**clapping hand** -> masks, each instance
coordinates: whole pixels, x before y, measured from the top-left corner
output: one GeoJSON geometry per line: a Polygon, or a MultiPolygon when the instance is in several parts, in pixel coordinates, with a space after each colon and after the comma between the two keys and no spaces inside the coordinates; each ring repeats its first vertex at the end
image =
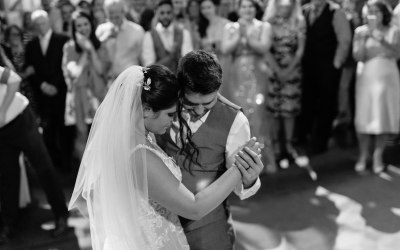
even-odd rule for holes
{"type": "Polygon", "coordinates": [[[254,41],[258,40],[259,34],[258,30],[252,26],[251,26],[249,27],[248,28],[248,29],[246,33],[247,40],[250,41],[254,41]]]}
{"type": "Polygon", "coordinates": [[[41,86],[40,87],[40,88],[44,94],[48,95],[49,96],[55,96],[58,92],[57,88],[54,86],[46,82],[42,82],[41,86]]]}
{"type": "Polygon", "coordinates": [[[242,180],[244,188],[249,188],[255,183],[258,178],[264,167],[264,166],[261,160],[261,149],[265,146],[257,142],[255,138],[251,138],[246,144],[241,151],[238,152],[235,156],[235,160],[234,164],[240,171],[242,175],[242,180]]]}
{"type": "Polygon", "coordinates": [[[78,32],[76,32],[76,40],[79,46],[84,50],[88,52],[92,51],[93,50],[93,46],[89,39],[84,36],[78,32]]]}

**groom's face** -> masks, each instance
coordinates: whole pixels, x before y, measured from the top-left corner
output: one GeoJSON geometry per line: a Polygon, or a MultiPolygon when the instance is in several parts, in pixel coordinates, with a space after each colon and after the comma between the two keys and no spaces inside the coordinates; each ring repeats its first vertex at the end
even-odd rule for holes
{"type": "Polygon", "coordinates": [[[203,116],[215,105],[217,101],[218,91],[216,91],[212,93],[204,95],[203,94],[186,91],[184,95],[183,101],[183,105],[190,115],[191,121],[195,121],[199,119],[203,116]]]}

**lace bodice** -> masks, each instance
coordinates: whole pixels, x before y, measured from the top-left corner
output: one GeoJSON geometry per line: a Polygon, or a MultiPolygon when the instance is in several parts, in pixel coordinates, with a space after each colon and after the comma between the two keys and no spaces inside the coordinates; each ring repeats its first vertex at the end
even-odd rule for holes
{"type": "Polygon", "coordinates": [[[152,151],[155,154],[162,159],[162,160],[168,168],[179,181],[183,180],[182,179],[182,175],[181,171],[179,167],[175,162],[173,158],[168,156],[163,150],[156,145],[153,146],[155,147],[149,147],[151,146],[140,144],[142,145],[139,145],[135,148],[136,150],[140,148],[141,148],[152,151]]]}
{"type": "MultiPolygon", "coordinates": [[[[146,206],[146,210],[144,212],[144,216],[143,220],[146,221],[146,228],[147,234],[151,235],[151,238],[155,240],[149,249],[153,250],[177,250],[181,249],[183,250],[190,249],[181,225],[178,216],[149,197],[149,202],[150,206],[146,206]]],[[[161,158],[165,165],[180,182],[182,179],[182,174],[180,168],[175,163],[172,157],[170,157],[164,152],[154,143],[150,146],[141,144],[135,147],[134,151],[141,149],[149,150],[161,158]]]]}

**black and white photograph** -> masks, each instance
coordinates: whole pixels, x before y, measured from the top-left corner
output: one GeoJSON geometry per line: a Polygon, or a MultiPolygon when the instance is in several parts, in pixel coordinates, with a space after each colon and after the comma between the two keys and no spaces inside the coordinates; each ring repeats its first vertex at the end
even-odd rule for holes
{"type": "Polygon", "coordinates": [[[0,5],[0,250],[400,250],[400,0],[1,0],[0,5]]]}

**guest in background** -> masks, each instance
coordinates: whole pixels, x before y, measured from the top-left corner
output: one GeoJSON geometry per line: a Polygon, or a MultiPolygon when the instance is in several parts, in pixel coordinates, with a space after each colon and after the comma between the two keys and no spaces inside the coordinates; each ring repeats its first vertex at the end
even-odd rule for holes
{"type": "Polygon", "coordinates": [[[263,20],[271,23],[271,34],[272,46],[266,58],[272,72],[269,78],[270,83],[268,84],[266,101],[268,111],[271,117],[271,134],[276,157],[282,156],[280,152],[282,146],[279,139],[282,129],[284,133],[284,150],[292,160],[296,160],[298,156],[293,144],[293,137],[295,122],[295,118],[299,115],[301,108],[301,83],[302,77],[301,62],[304,51],[306,36],[306,26],[299,0],[270,0],[263,20]]]}
{"type": "Polygon", "coordinates": [[[130,21],[125,18],[125,6],[123,0],[105,0],[104,5],[109,21],[99,26],[96,31],[96,34],[100,41],[105,43],[108,55],[110,56],[111,68],[108,73],[109,82],[111,82],[124,70],[130,66],[135,65],[140,65],[140,59],[142,48],[142,42],[144,34],[143,28],[139,25],[130,21]]]}
{"type": "Polygon", "coordinates": [[[80,0],[79,2],[78,0],[77,9],[78,9],[84,12],[90,16],[92,16],[92,8],[91,1],[87,0],[80,0]]]}
{"type": "Polygon", "coordinates": [[[143,42],[143,49],[142,53],[143,63],[146,66],[157,63],[168,67],[171,71],[176,72],[179,59],[189,52],[193,50],[193,47],[189,31],[183,29],[177,24],[173,22],[173,8],[171,0],[163,0],[158,4],[157,13],[158,22],[155,28],[145,34],[143,42]]]}
{"type": "Polygon", "coordinates": [[[63,51],[63,47],[68,38],[65,36],[52,31],[48,14],[42,10],[37,10],[32,13],[32,20],[38,35],[27,44],[25,58],[26,69],[33,68],[32,74],[28,79],[32,87],[34,95],[38,105],[38,114],[40,117],[45,142],[54,163],[57,167],[63,167],[61,148],[62,140],[61,135],[64,124],[65,101],[66,95],[66,86],[61,66],[63,51]]]}
{"type": "Polygon", "coordinates": [[[34,36],[35,35],[34,26],[32,23],[31,14],[33,13],[29,12],[24,12],[23,15],[23,22],[22,26],[23,34],[23,43],[26,45],[34,36]]]}
{"type": "Polygon", "coordinates": [[[186,15],[187,13],[187,21],[185,24],[185,28],[190,32],[192,40],[193,46],[195,50],[200,48],[200,43],[201,41],[198,29],[199,27],[200,9],[200,5],[198,0],[189,0],[187,4],[186,15]]]}
{"type": "Polygon", "coordinates": [[[304,5],[303,10],[307,25],[306,42],[302,65],[303,69],[302,96],[302,110],[299,117],[298,132],[298,138],[301,144],[309,146],[307,140],[310,136],[310,154],[319,154],[325,152],[328,148],[328,144],[331,134],[333,122],[337,114],[337,104],[339,84],[342,67],[347,58],[351,43],[351,35],[350,26],[344,14],[337,5],[326,0],[313,0],[308,4],[304,5]]]}
{"type": "Polygon", "coordinates": [[[134,22],[138,24],[140,23],[141,15],[142,13],[145,9],[147,7],[146,0],[135,0],[133,1],[129,1],[127,5],[128,5],[126,16],[127,20],[134,22]]]}
{"type": "Polygon", "coordinates": [[[145,31],[148,31],[152,29],[153,27],[152,25],[155,18],[155,10],[157,6],[153,6],[152,2],[150,0],[147,4],[147,6],[142,12],[140,16],[139,24],[142,26],[145,31]]]}
{"type": "Polygon", "coordinates": [[[101,6],[98,5],[94,5],[93,10],[93,20],[95,28],[97,28],[99,25],[104,23],[107,22],[106,14],[102,4],[101,6]]]}
{"type": "Polygon", "coordinates": [[[229,14],[231,11],[235,9],[234,6],[234,1],[230,0],[220,0],[220,2],[218,10],[218,15],[224,18],[228,19],[229,14]]]}
{"type": "Polygon", "coordinates": [[[69,37],[72,37],[71,24],[71,16],[75,8],[69,1],[68,1],[61,3],[59,9],[60,9],[62,21],[62,34],[63,34],[69,37]]]}
{"type": "MultiPolygon", "coordinates": [[[[355,90],[356,72],[357,62],[354,60],[352,52],[353,49],[351,45],[346,61],[344,63],[339,85],[338,116],[334,123],[334,127],[339,128],[340,132],[340,124],[345,130],[343,135],[350,135],[345,137],[341,136],[336,138],[339,146],[346,146],[356,141],[354,125],[355,103],[355,90]]],[[[356,0],[343,0],[341,4],[342,9],[350,25],[352,38],[353,39],[355,29],[363,23],[357,8],[356,0]]]]}
{"type": "Polygon", "coordinates": [[[65,44],[64,49],[62,64],[65,79],[67,86],[67,93],[65,115],[65,124],[67,127],[64,134],[65,138],[65,150],[63,150],[67,164],[71,167],[71,163],[73,150],[75,147],[79,160],[83,153],[89,132],[88,129],[94,116],[95,112],[106,93],[106,74],[109,65],[107,51],[96,37],[93,22],[90,16],[83,11],[75,11],[72,16],[72,29],[73,35],[71,40],[65,44]]]}
{"type": "Polygon", "coordinates": [[[43,10],[47,12],[50,20],[50,25],[52,30],[57,33],[62,33],[62,20],[60,10],[55,6],[55,2],[52,0],[41,0],[41,3],[43,10]]]}
{"type": "Polygon", "coordinates": [[[20,91],[23,95],[27,97],[34,112],[36,114],[38,109],[37,105],[37,101],[35,98],[32,87],[30,83],[27,78],[34,73],[32,67],[25,68],[25,45],[23,39],[23,32],[18,26],[14,25],[9,25],[5,32],[5,41],[7,45],[4,49],[5,54],[12,64],[15,70],[19,75],[22,79],[20,86],[20,91]]]}
{"type": "Polygon", "coordinates": [[[186,18],[186,0],[172,0],[174,14],[175,20],[178,24],[184,25],[186,18]]]}
{"type": "Polygon", "coordinates": [[[0,19],[0,66],[2,67],[6,67],[12,70],[15,70],[14,66],[12,62],[7,55],[5,51],[9,47],[3,41],[4,35],[6,28],[6,24],[5,26],[4,20],[0,19]]]}
{"type": "Polygon", "coordinates": [[[7,45],[3,47],[6,57],[10,60],[14,67],[17,73],[19,74],[23,71],[24,63],[25,47],[23,41],[23,31],[16,25],[10,25],[5,29],[4,36],[5,45],[7,45]]]}
{"type": "Polygon", "coordinates": [[[372,142],[374,145],[373,160],[373,171],[377,173],[381,172],[384,168],[382,156],[385,144],[389,135],[398,134],[400,127],[400,83],[399,72],[396,63],[400,56],[400,31],[396,26],[391,24],[391,8],[384,1],[372,1],[367,4],[367,24],[356,29],[354,41],[353,52],[354,58],[358,61],[356,91],[356,100],[355,125],[359,140],[360,154],[355,167],[356,171],[361,171],[365,170],[369,154],[369,149],[372,142]]]}
{"type": "Polygon", "coordinates": [[[52,236],[56,237],[61,235],[68,230],[67,219],[69,215],[65,202],[65,198],[59,183],[56,179],[54,168],[41,135],[39,134],[37,124],[29,106],[29,101],[22,95],[17,93],[21,79],[16,73],[9,70],[8,68],[0,67],[0,167],[0,195],[1,211],[0,218],[1,222],[0,229],[0,245],[6,243],[15,232],[18,215],[19,205],[20,173],[19,158],[21,151],[27,156],[36,171],[40,182],[45,192],[46,196],[56,220],[55,224],[55,228],[52,232],[52,236]]]}
{"type": "Polygon", "coordinates": [[[240,18],[238,22],[230,23],[225,26],[221,47],[222,54],[229,54],[233,57],[230,65],[225,65],[225,69],[224,74],[228,76],[224,80],[222,94],[240,106],[249,120],[252,133],[259,141],[268,145],[264,150],[263,154],[268,160],[268,171],[274,172],[276,169],[274,157],[270,147],[269,126],[265,122],[267,115],[265,107],[265,98],[267,83],[267,73],[264,58],[271,45],[271,28],[269,24],[255,19],[256,11],[256,0],[241,0],[239,4],[239,14],[240,18]]]}
{"type": "Polygon", "coordinates": [[[200,0],[200,7],[199,30],[200,37],[201,39],[200,48],[210,52],[214,52],[220,60],[222,55],[221,52],[221,43],[225,25],[229,22],[228,20],[219,16],[217,10],[219,4],[219,0],[200,0]]]}

